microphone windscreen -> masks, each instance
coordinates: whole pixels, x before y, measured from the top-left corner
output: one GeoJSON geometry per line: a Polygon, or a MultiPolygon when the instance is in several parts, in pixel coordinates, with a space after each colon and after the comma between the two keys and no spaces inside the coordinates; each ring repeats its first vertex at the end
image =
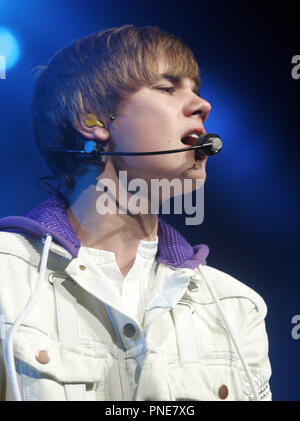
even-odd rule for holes
{"type": "Polygon", "coordinates": [[[204,153],[204,154],[209,155],[213,155],[219,152],[223,146],[221,138],[217,135],[212,133],[206,133],[208,134],[203,134],[198,137],[196,144],[197,146],[201,146],[201,148],[197,149],[196,152],[196,156],[197,158],[197,153],[198,151],[199,156],[204,153]]]}

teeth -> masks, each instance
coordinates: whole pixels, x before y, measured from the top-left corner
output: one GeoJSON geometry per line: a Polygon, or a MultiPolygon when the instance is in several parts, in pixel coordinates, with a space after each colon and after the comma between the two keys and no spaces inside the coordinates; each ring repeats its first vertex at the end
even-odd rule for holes
{"type": "Polygon", "coordinates": [[[195,133],[197,132],[193,132],[189,134],[182,138],[181,141],[185,144],[189,144],[193,143],[193,144],[197,143],[195,141],[199,138],[199,134],[195,133]],[[193,139],[195,140],[190,140],[193,139]]]}

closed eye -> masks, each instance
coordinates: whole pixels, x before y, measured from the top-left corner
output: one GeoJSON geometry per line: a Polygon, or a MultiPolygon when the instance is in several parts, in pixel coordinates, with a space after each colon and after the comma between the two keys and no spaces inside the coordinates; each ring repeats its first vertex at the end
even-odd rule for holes
{"type": "Polygon", "coordinates": [[[170,94],[171,94],[175,91],[175,87],[157,87],[156,89],[166,92],[170,94]]]}

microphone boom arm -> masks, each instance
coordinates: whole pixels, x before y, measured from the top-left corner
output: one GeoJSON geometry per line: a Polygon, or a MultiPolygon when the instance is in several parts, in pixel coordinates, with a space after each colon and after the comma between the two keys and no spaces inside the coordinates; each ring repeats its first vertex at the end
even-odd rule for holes
{"type": "Polygon", "coordinates": [[[168,154],[182,152],[190,150],[194,150],[203,149],[206,155],[213,155],[217,153],[221,150],[222,146],[222,142],[221,138],[217,135],[210,133],[199,136],[196,142],[196,145],[188,147],[171,150],[154,151],[144,152],[108,152],[103,150],[103,147],[94,141],[89,141],[85,143],[84,151],[78,151],[84,153],[98,153],[102,155],[111,155],[134,156],[159,155],[164,154],[168,154]]]}
{"type": "MultiPolygon", "coordinates": [[[[193,146],[185,148],[182,148],[171,150],[154,151],[150,152],[112,152],[100,151],[98,152],[104,155],[118,155],[133,156],[152,155],[169,154],[173,153],[182,152],[194,149],[198,149],[203,147],[206,146],[210,146],[210,144],[205,144],[198,146],[193,146]]],[[[87,153],[84,151],[79,151],[82,153],[87,153]]]]}
{"type": "Polygon", "coordinates": [[[106,151],[102,145],[98,142],[91,140],[86,141],[83,150],[75,150],[63,149],[55,148],[50,150],[54,152],[61,152],[76,153],[83,154],[88,156],[107,155],[134,156],[158,155],[175,153],[182,152],[190,150],[195,150],[196,156],[199,149],[204,151],[204,155],[215,155],[221,150],[222,146],[222,142],[221,138],[217,135],[212,133],[204,134],[199,136],[196,142],[196,145],[188,147],[171,150],[154,151],[144,152],[110,152],[106,151]]]}

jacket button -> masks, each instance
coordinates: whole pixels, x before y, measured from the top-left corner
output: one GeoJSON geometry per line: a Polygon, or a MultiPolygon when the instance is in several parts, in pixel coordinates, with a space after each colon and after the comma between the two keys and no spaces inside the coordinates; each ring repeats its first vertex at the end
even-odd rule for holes
{"type": "Polygon", "coordinates": [[[80,265],[79,268],[82,272],[83,271],[86,269],[86,266],[84,265],[80,265]]]}
{"type": "Polygon", "coordinates": [[[37,353],[35,356],[36,360],[41,364],[46,364],[50,362],[50,358],[48,354],[47,350],[42,350],[38,352],[37,353]]]}
{"type": "Polygon", "coordinates": [[[134,335],[136,331],[136,329],[134,325],[130,323],[123,325],[123,333],[126,337],[130,337],[134,336],[134,335]]]}
{"type": "Polygon", "coordinates": [[[228,396],[229,390],[228,392],[228,387],[226,385],[222,385],[219,389],[218,393],[220,398],[221,399],[223,400],[227,398],[228,396]]]}

